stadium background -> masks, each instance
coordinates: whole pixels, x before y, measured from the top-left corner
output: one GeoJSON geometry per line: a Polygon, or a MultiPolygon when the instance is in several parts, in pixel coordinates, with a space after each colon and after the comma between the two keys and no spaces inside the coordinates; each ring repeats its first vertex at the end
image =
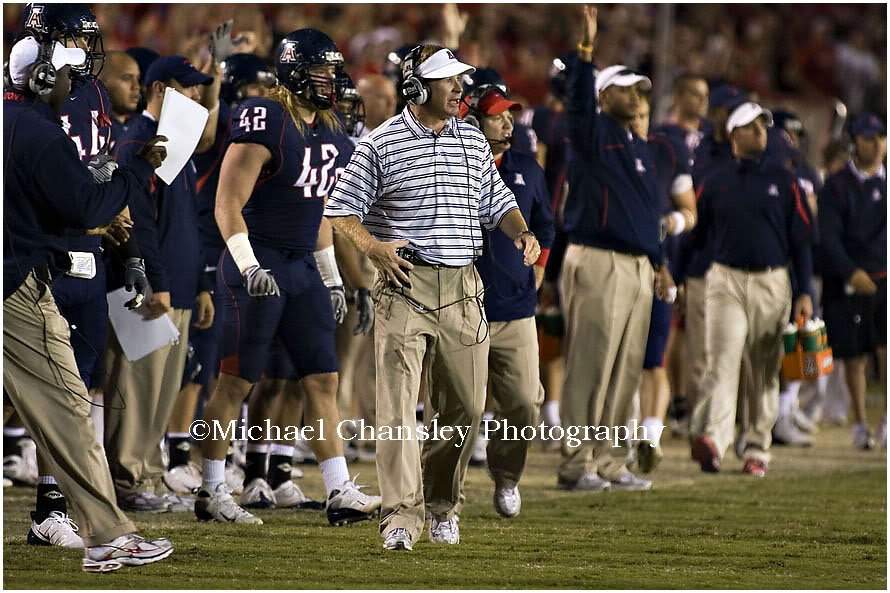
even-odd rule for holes
{"type": "MultiPolygon", "coordinates": [[[[666,112],[671,80],[681,72],[701,73],[714,82],[728,82],[750,88],[770,107],[783,107],[796,112],[811,135],[804,149],[812,165],[821,166],[821,150],[831,136],[838,137],[843,130],[833,128],[837,101],[843,102],[850,117],[867,110],[886,118],[886,61],[887,4],[608,4],[601,6],[596,61],[599,66],[618,63],[642,70],[654,80],[654,123],[666,112]]],[[[199,65],[209,59],[206,40],[211,29],[227,18],[235,18],[234,32],[246,32],[250,43],[242,48],[268,59],[280,37],[298,28],[313,27],[329,33],[345,56],[347,70],[356,81],[362,74],[380,71],[386,54],[404,44],[441,37],[441,4],[129,4],[91,4],[101,28],[106,50],[139,46],[152,48],[162,54],[183,54],[199,65]]],[[[524,105],[543,103],[547,90],[547,74],[552,58],[572,49],[577,36],[577,6],[564,4],[460,4],[460,10],[470,16],[459,46],[468,63],[498,69],[524,105]]],[[[8,52],[17,30],[23,4],[4,4],[4,55],[8,52]]]]}

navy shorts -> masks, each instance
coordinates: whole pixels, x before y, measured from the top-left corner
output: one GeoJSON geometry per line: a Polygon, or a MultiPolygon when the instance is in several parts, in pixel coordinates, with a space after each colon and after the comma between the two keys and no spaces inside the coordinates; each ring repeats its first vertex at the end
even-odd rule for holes
{"type": "Polygon", "coordinates": [[[877,347],[887,347],[887,278],[876,279],[877,292],[872,296],[856,295],[846,295],[843,289],[844,281],[826,277],[823,284],[823,316],[826,326],[828,344],[832,349],[833,356],[838,359],[850,358],[875,352],[877,347]]]}
{"type": "Polygon", "coordinates": [[[227,250],[223,255],[217,277],[217,292],[221,294],[224,313],[221,372],[255,383],[269,368],[271,349],[276,337],[280,340],[293,368],[288,377],[275,377],[300,379],[309,375],[338,371],[335,341],[335,324],[329,289],[322,283],[312,251],[285,253],[255,245],[254,251],[263,268],[270,269],[280,289],[280,297],[250,297],[242,283],[242,276],[227,250]]]}
{"type": "Polygon", "coordinates": [[[673,305],[654,297],[653,302],[648,337],[643,367],[646,370],[664,367],[665,350],[671,326],[672,319],[673,305]]]}
{"type": "Polygon", "coordinates": [[[66,320],[71,328],[71,343],[79,373],[87,389],[104,386],[104,367],[103,363],[108,317],[108,305],[106,297],[106,281],[105,268],[101,256],[96,255],[96,276],[91,279],[79,278],[63,275],[57,278],[52,285],[52,292],[60,313],[66,320]]]}

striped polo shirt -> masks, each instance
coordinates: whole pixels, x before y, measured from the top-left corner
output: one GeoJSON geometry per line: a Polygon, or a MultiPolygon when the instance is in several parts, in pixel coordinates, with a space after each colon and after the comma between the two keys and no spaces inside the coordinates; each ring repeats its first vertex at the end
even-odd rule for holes
{"type": "Polygon", "coordinates": [[[359,142],[351,159],[330,193],[324,214],[330,217],[357,216],[375,239],[382,241],[409,240],[424,261],[452,266],[466,266],[482,253],[483,242],[480,224],[489,230],[494,230],[509,211],[518,207],[513,194],[502,181],[495,165],[488,142],[479,130],[453,116],[438,135],[422,125],[407,106],[401,113],[383,123],[359,142]]]}

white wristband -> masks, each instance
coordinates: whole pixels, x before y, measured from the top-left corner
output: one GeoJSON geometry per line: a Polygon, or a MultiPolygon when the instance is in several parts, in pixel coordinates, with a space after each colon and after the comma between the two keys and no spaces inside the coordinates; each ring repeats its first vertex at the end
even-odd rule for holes
{"type": "Polygon", "coordinates": [[[685,229],[686,225],[686,218],[681,212],[677,211],[671,211],[670,216],[674,222],[674,227],[670,235],[678,235],[682,233],[685,229]]]}
{"type": "Polygon", "coordinates": [[[333,245],[328,247],[314,252],[314,254],[319,272],[326,287],[341,286],[343,282],[340,275],[335,256],[335,251],[333,245]]]}
{"type": "Polygon", "coordinates": [[[247,233],[243,232],[230,236],[226,243],[229,251],[235,263],[242,275],[249,269],[253,267],[259,267],[259,263],[255,256],[249,241],[247,233]]]}

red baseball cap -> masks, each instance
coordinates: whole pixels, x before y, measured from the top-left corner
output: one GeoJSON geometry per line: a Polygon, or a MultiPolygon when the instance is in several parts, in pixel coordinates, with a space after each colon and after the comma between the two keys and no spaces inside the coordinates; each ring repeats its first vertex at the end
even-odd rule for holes
{"type": "Polygon", "coordinates": [[[521,104],[506,97],[501,93],[492,91],[486,94],[479,102],[478,107],[478,111],[487,115],[496,115],[501,113],[508,109],[512,111],[518,111],[522,109],[521,104]]]}

